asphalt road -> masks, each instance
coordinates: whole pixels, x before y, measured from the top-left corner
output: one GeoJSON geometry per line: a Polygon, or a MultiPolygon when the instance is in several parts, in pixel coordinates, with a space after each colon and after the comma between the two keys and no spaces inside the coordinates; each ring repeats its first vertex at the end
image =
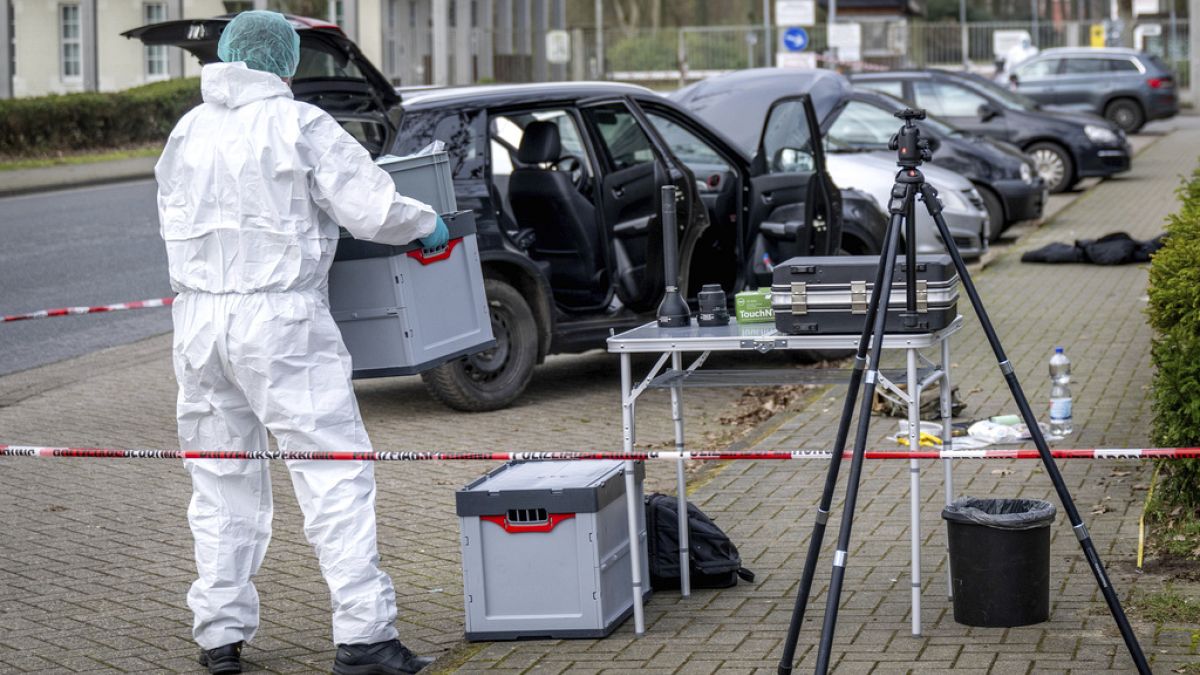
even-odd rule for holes
{"type": "MultiPolygon", "coordinates": [[[[0,315],[73,305],[94,305],[171,296],[164,248],[158,233],[154,181],[140,181],[0,199],[0,315]]],[[[0,323],[0,376],[171,331],[169,307],[123,312],[0,323]]]]}

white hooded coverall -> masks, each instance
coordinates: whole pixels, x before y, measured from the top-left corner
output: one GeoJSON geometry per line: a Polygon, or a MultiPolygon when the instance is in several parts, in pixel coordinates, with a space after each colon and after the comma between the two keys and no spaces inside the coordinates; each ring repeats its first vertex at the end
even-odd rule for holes
{"type": "MultiPolygon", "coordinates": [[[[341,225],[356,237],[399,246],[433,232],[437,216],[429,206],[397,195],[392,180],[326,112],[293,99],[289,86],[276,75],[246,68],[244,63],[216,63],[202,68],[202,103],[177,124],[156,167],[161,234],[166,244],[172,288],[179,294],[173,306],[174,335],[173,358],[179,389],[177,408],[179,441],[183,449],[266,451],[269,430],[282,450],[371,450],[352,388],[350,359],[328,306],[326,282],[341,225]]],[[[188,593],[196,642],[206,650],[253,637],[259,624],[259,600],[252,579],[262,563],[271,534],[272,500],[267,461],[202,460],[185,462],[194,483],[188,518],[194,537],[198,577],[188,593]]],[[[291,461],[287,463],[304,519],[304,532],[316,551],[332,596],[334,643],[372,643],[397,638],[395,594],[391,579],[380,569],[376,538],[374,466],[369,462],[291,461]]]]}

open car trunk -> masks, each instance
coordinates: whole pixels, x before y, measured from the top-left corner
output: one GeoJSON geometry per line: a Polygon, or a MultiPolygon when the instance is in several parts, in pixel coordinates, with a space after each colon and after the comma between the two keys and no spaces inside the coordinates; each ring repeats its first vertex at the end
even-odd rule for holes
{"type": "MultiPolygon", "coordinates": [[[[336,119],[375,157],[391,149],[401,118],[400,97],[384,76],[365,57],[354,43],[346,37],[336,25],[300,17],[286,16],[300,36],[300,59],[291,87],[297,99],[320,107],[336,119]]],[[[207,19],[176,20],[142,26],[122,33],[128,39],[137,39],[150,46],[159,45],[177,46],[191,53],[203,64],[218,62],[217,47],[220,36],[235,14],[207,19]]]]}

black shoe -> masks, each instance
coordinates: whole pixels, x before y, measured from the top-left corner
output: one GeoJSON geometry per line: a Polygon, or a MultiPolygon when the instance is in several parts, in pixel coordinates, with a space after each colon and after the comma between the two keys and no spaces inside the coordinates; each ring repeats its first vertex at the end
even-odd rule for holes
{"type": "Polygon", "coordinates": [[[434,658],[416,656],[397,639],[371,644],[339,644],[333,671],[337,675],[384,675],[415,674],[432,663],[434,658]]]}
{"type": "Polygon", "coordinates": [[[199,664],[207,667],[210,674],[214,675],[236,673],[242,673],[242,667],[239,657],[244,643],[241,641],[208,650],[202,650],[199,657],[199,664]]]}

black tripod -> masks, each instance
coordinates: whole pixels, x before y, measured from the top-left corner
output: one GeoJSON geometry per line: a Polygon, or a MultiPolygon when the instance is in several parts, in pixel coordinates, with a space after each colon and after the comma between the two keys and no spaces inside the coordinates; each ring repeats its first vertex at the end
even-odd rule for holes
{"type": "Polygon", "coordinates": [[[919,193],[937,227],[1017,405],[1113,617],[1139,673],[1147,674],[1151,672],[1093,543],[1051,453],[943,217],[935,189],[926,184],[918,167],[929,158],[928,143],[922,140],[914,121],[925,117],[925,112],[906,109],[895,114],[905,122],[889,146],[898,152],[899,170],[889,203],[890,221],[885,235],[882,258],[873,287],[821,499],[819,503],[801,581],[778,673],[788,675],[792,672],[798,636],[806,609],[856,401],[865,381],[860,403],[850,474],[826,606],[815,672],[822,675],[828,671],[871,414],[871,406],[877,379],[886,319],[902,226],[906,245],[906,310],[901,316],[906,326],[916,325],[916,278],[915,227],[916,199],[919,193]]]}

